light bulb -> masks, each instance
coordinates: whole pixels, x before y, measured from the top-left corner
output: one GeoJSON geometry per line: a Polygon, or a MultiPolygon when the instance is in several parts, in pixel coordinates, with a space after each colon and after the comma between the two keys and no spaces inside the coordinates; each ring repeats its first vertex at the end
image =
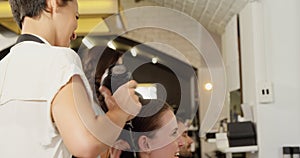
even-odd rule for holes
{"type": "Polygon", "coordinates": [[[205,90],[209,91],[212,90],[213,86],[212,83],[209,82],[204,85],[205,90]]]}
{"type": "Polygon", "coordinates": [[[109,41],[107,44],[108,47],[114,50],[116,50],[116,48],[113,42],[114,41],[109,41]]]}
{"type": "Polygon", "coordinates": [[[155,64],[158,62],[158,58],[157,57],[153,57],[152,59],[152,63],[155,64]]]}
{"type": "Polygon", "coordinates": [[[137,56],[137,52],[136,48],[131,48],[131,50],[130,51],[132,56],[135,57],[137,56]]]}
{"type": "Polygon", "coordinates": [[[84,38],[83,37],[82,42],[88,49],[90,49],[94,47],[94,43],[87,39],[88,38],[84,38]]]}

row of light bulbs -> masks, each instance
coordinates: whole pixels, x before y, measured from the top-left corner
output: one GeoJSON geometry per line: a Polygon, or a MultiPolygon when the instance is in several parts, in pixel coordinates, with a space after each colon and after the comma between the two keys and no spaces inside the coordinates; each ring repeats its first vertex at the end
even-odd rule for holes
{"type": "MultiPolygon", "coordinates": [[[[204,89],[207,91],[211,91],[213,88],[213,84],[209,82],[204,84],[204,89]]],[[[137,49],[134,47],[130,49],[131,55],[134,57],[136,57],[138,53],[137,49]]],[[[114,50],[116,50],[116,47],[113,43],[113,41],[109,41],[107,44],[108,47],[114,50]]],[[[157,57],[153,57],[152,59],[152,63],[154,64],[158,63],[158,59],[157,57]]]]}
{"type": "MultiPolygon", "coordinates": [[[[131,54],[134,58],[135,57],[138,55],[138,52],[136,48],[134,47],[130,49],[131,54]]],[[[109,41],[107,44],[108,47],[114,50],[116,50],[117,49],[113,42],[114,41],[109,41]]],[[[154,64],[158,63],[158,58],[156,57],[152,57],[152,63],[154,64]]]]}

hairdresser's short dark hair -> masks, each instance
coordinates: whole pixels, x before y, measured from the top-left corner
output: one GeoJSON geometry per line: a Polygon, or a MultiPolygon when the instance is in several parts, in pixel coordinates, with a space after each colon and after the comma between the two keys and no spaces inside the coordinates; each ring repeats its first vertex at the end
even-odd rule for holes
{"type": "MultiPolygon", "coordinates": [[[[16,22],[21,29],[22,27],[22,23],[25,16],[31,17],[36,17],[40,15],[43,10],[47,11],[47,5],[46,0],[9,0],[9,1],[11,8],[12,13],[16,22]]],[[[60,0],[59,3],[60,1],[59,5],[63,6],[67,4],[67,1],[73,1],[71,0],[60,0]]]]}

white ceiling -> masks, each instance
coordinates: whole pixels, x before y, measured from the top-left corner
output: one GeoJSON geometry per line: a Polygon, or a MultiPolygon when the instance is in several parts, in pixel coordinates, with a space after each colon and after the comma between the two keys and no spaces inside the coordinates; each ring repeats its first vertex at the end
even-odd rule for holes
{"type": "Polygon", "coordinates": [[[252,0],[134,0],[136,1],[130,0],[122,0],[121,3],[124,9],[130,8],[136,6],[141,6],[156,5],[174,9],[181,11],[189,15],[198,21],[207,29],[211,32],[219,34],[223,33],[226,25],[234,15],[238,13],[244,8],[246,4],[252,0]]]}

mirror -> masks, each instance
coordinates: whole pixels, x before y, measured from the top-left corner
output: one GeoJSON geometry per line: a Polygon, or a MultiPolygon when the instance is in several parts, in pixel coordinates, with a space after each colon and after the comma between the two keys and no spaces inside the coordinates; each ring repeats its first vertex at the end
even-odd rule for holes
{"type": "Polygon", "coordinates": [[[232,91],[230,93],[230,122],[238,122],[238,118],[244,115],[242,113],[242,108],[241,106],[242,102],[242,98],[240,89],[232,91]]]}

